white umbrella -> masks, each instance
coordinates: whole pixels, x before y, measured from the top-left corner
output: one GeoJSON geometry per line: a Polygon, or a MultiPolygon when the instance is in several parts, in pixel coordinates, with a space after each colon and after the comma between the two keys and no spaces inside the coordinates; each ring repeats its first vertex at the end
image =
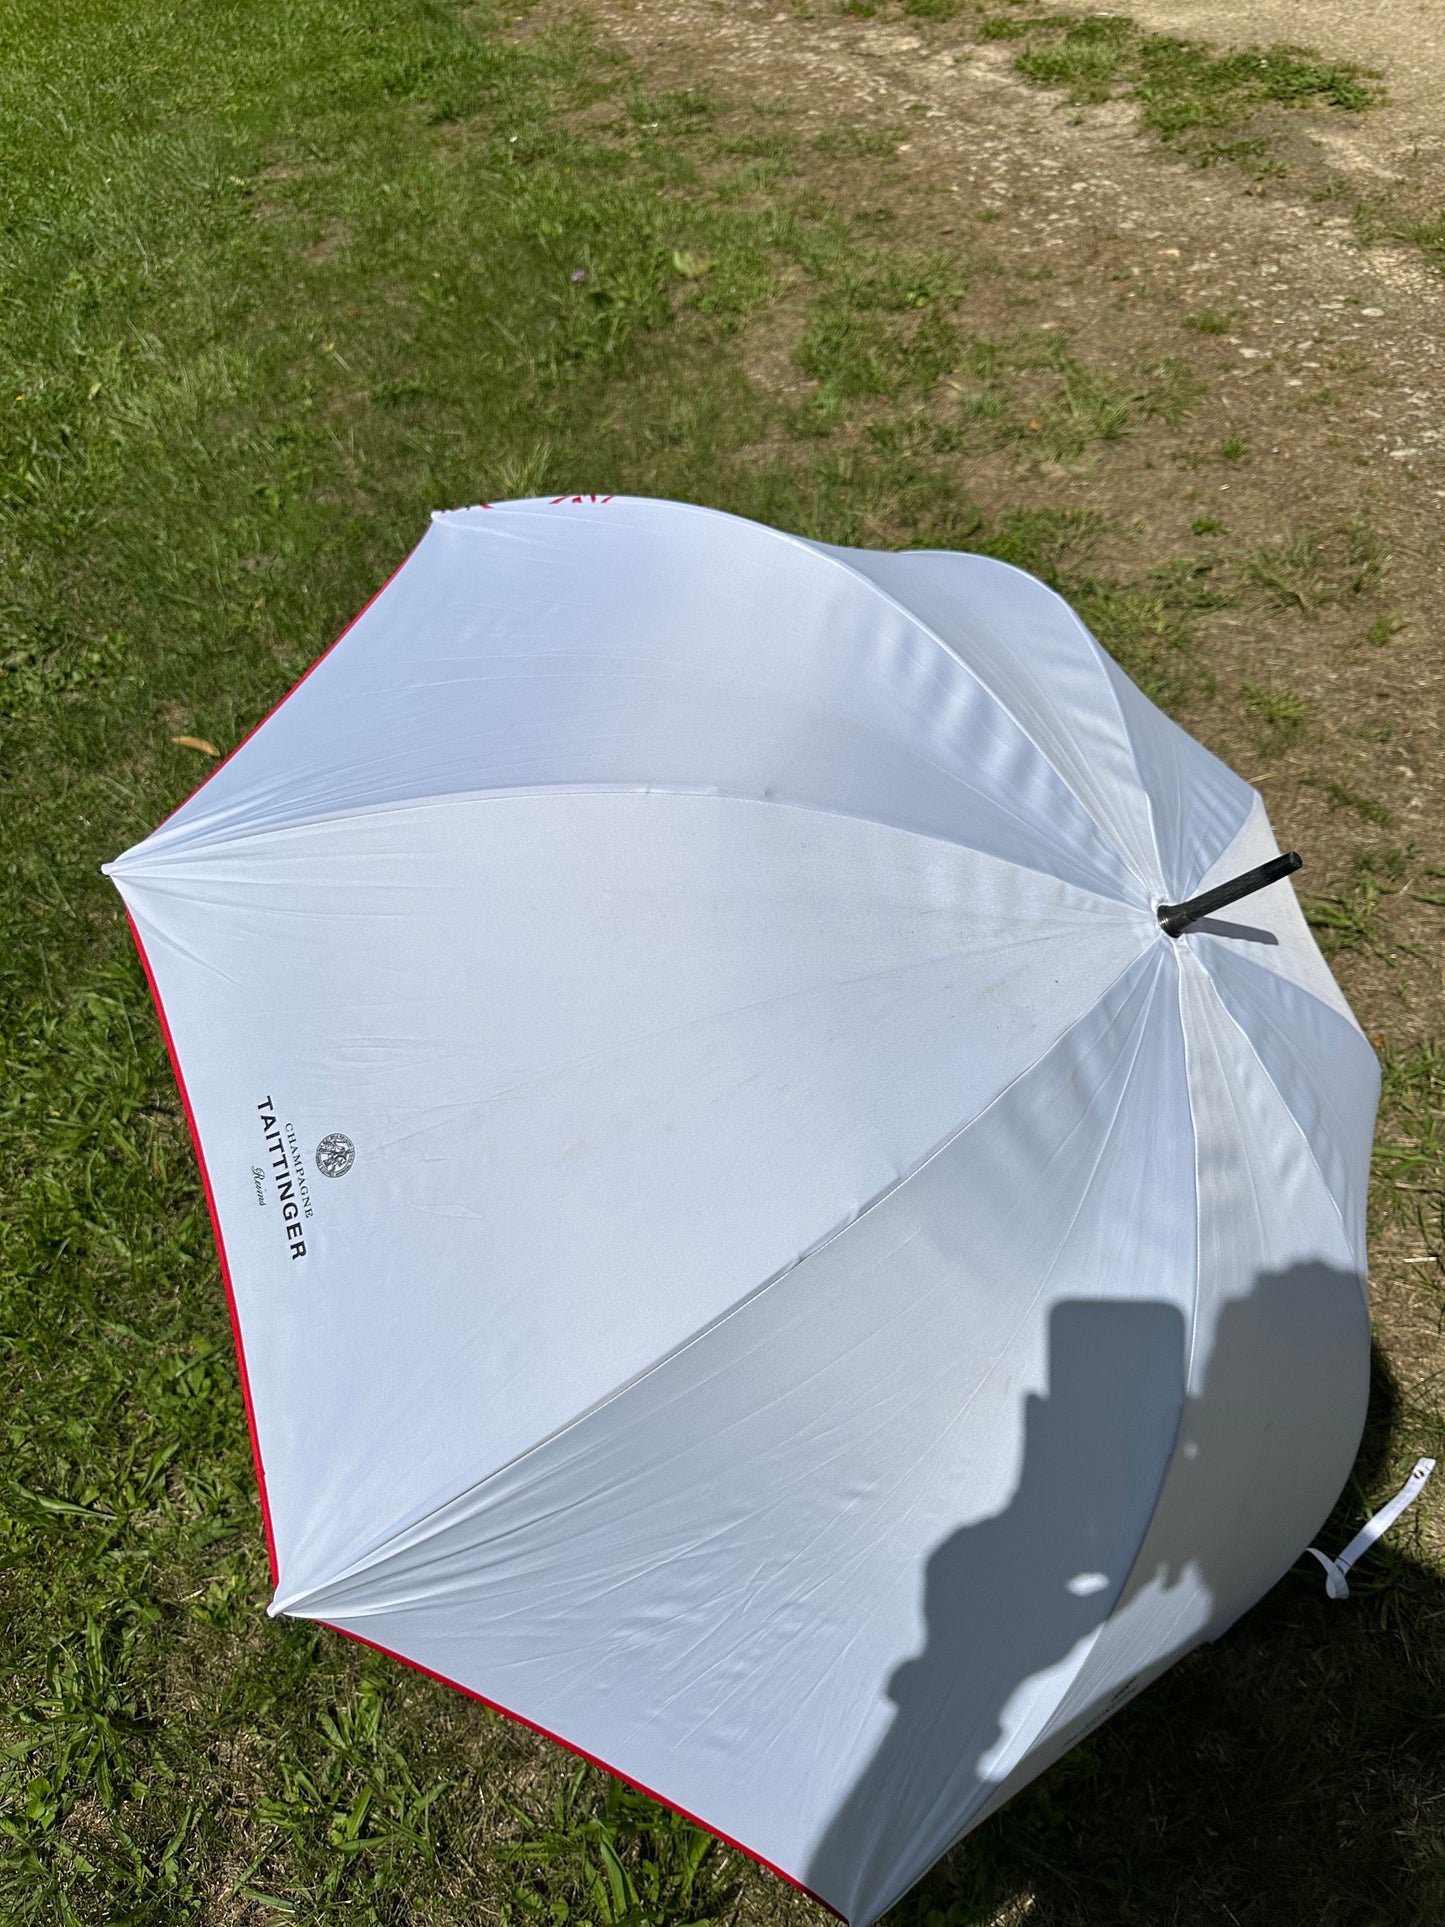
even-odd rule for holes
{"type": "Polygon", "coordinates": [[[1182,1653],[1230,1625],[1299,1555],[1343,1484],[1363,1423],[1368,1357],[1362,1218],[1378,1070],[1285,884],[1250,897],[1237,919],[1161,925],[1159,912],[1278,855],[1259,796],[1147,702],[1050,590],[978,555],[841,551],[691,506],[590,495],[445,513],[339,645],[175,816],[109,868],[136,925],[197,1139],[234,1314],[277,1587],[271,1611],[328,1623],[483,1697],[702,1820],[860,1924],[878,1917],[942,1851],[1182,1653]]]}

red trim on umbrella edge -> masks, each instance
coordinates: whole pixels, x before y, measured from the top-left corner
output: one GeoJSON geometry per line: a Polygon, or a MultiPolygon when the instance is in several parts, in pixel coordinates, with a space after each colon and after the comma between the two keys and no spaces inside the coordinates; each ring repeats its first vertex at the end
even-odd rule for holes
{"type": "Polygon", "coordinates": [[[173,808],[156,828],[161,829],[208,785],[284,705],[293,697],[306,681],[341,644],[396,578],[415,552],[414,548],[397,566],[329,646],[321,652],[296,681],[184,799],[173,808]]]}
{"type": "Polygon", "coordinates": [[[177,1047],[163,1006],[159,988],[136,923],[127,906],[126,916],[158,1017],[198,1165],[225,1290],[258,1489],[272,1583],[278,1583],[279,1573],[271,1515],[236,1300],[213,1190],[195,1115],[181,1068],[177,1047]]]}
{"type": "MultiPolygon", "coordinates": [[[[126,906],[126,916],[159,1021],[198,1164],[226,1295],[261,1508],[268,1558],[273,1586],[279,1582],[279,1566],[237,1306],[212,1187],[196,1120],[180,1065],[179,1055],[163,1005],[155,975],[134,919],[126,906]]],[[[335,650],[402,571],[409,553],[334,640],[186,798],[165,817],[158,829],[168,822],[213,780],[335,650]]]]}
{"type": "MultiPolygon", "coordinates": [[[[279,1565],[236,1299],[213,1191],[196,1120],[156,978],[134,917],[126,906],[126,917],[157,1015],[197,1161],[213,1233],[226,1297],[258,1490],[272,1584],[279,1585],[279,1565]]],[[[404,1655],[330,1622],[316,1621],[330,1631],[350,1639],[457,1692],[538,1735],[613,1776],[739,1852],[802,1893],[846,1925],[846,1917],[796,1877],[751,1848],[632,1777],[534,1721],[404,1655]]],[[[163,822],[168,822],[223,769],[336,649],[405,566],[406,557],[335,640],[280,699],[163,822]]]]}
{"type": "Polygon", "coordinates": [[[811,1899],[847,1927],[847,1917],[793,1875],[742,1842],[723,1832],[662,1794],[555,1732],[419,1662],[345,1627],[323,1620],[314,1621],[325,1629],[356,1642],[468,1698],[499,1715],[531,1731],[626,1784],[747,1857],[811,1899]]]}
{"type": "MultiPolygon", "coordinates": [[[[235,1290],[231,1285],[231,1271],[222,1239],[222,1223],[216,1214],[216,1196],[210,1184],[210,1173],[206,1168],[206,1153],[201,1147],[196,1114],[191,1105],[191,1093],[185,1089],[185,1078],[181,1073],[181,1054],[177,1052],[165,1006],[160,999],[160,989],[133,916],[127,905],[125,913],[150,993],[150,999],[160,1020],[160,1035],[166,1039],[166,1053],[170,1058],[175,1087],[181,1096],[181,1105],[200,1169],[200,1189],[206,1193],[206,1209],[210,1214],[210,1223],[222,1272],[222,1282],[225,1287],[225,1306],[231,1315],[231,1338],[235,1344],[235,1361],[241,1377],[241,1398],[247,1410],[247,1431],[250,1435],[250,1456],[256,1467],[256,1489],[260,1495],[260,1517],[266,1529],[266,1556],[272,1568],[272,1586],[276,1586],[281,1575],[276,1559],[276,1533],[272,1527],[272,1508],[266,1496],[266,1469],[260,1456],[260,1439],[256,1433],[256,1413],[250,1402],[250,1377],[247,1371],[247,1354],[241,1339],[241,1316],[235,1307],[235,1290]]],[[[315,674],[331,653],[340,647],[374,602],[391,587],[416,550],[412,549],[394,568],[374,595],[370,595],[334,642],[320,653],[314,662],[268,710],[261,720],[250,727],[234,750],[224,755],[216,767],[204,775],[193,791],[161,819],[155,829],[163,829],[214,777],[218,777],[234,755],[239,755],[255,734],[270,722],[279,709],[293,698],[306,678],[315,674]]]]}

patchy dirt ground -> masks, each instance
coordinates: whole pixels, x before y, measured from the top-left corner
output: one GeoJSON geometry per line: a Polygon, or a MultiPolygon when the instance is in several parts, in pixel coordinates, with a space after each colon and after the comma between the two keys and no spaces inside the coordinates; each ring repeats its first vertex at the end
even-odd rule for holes
{"type": "MultiPolygon", "coordinates": [[[[952,254],[967,280],[967,324],[982,331],[1059,328],[1079,358],[1126,388],[1146,369],[1186,362],[1199,390],[1183,419],[1123,437],[1077,461],[1046,460],[1027,443],[957,459],[958,489],[994,513],[1020,505],[1093,511],[1106,519],[1097,561],[1133,578],[1161,569],[1236,586],[1199,599],[1199,683],[1184,707],[1189,724],[1264,790],[1282,844],[1300,848],[1338,974],[1371,1035],[1404,1049],[1445,1031],[1445,884],[1441,506],[1445,499],[1445,279],[1408,243],[1362,245],[1354,211],[1378,182],[1409,170],[1423,195],[1443,161],[1431,114],[1445,66],[1445,16],[1416,6],[1287,8],[1160,2],[1137,10],[1143,24],[1196,34],[1304,41],[1383,70],[1391,101],[1365,114],[1279,113],[1271,126],[1282,165],[1262,178],[1180,162],[1143,133],[1127,100],[1083,108],[1026,84],[1013,69],[1014,46],[980,40],[976,23],[784,10],[773,0],[586,0],[579,11],[635,64],[651,90],[705,89],[727,125],[786,129],[817,193],[876,209],[903,246],[952,254]],[[889,136],[887,161],[838,158],[838,128],[889,136]]],[[[1375,1244],[1376,1325],[1404,1402],[1432,1410],[1442,1366],[1437,1256],[1415,1228],[1384,1227],[1375,1244]]],[[[751,379],[805,401],[811,385],[795,359],[804,319],[782,303],[741,339],[751,379]]],[[[1428,1505],[1425,1532],[1445,1555],[1445,1495],[1428,1505]]]]}

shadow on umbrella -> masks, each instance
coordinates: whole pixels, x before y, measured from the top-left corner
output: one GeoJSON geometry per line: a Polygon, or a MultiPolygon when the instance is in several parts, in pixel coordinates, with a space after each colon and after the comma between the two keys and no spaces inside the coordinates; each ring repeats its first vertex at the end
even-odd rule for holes
{"type": "MultiPolygon", "coordinates": [[[[888,1679],[892,1723],[814,1852],[807,1883],[824,1892],[873,1893],[907,1837],[905,1815],[919,1815],[909,1784],[947,1749],[958,1763],[933,1819],[975,1822],[1008,1777],[1010,1738],[1027,1725],[1032,1685],[1147,1588],[1183,1595],[1181,1650],[1196,1642],[1201,1621],[1229,1614],[1228,1574],[1213,1574],[1194,1537],[1230,1485],[1243,1512],[1252,1500],[1216,1462],[1229,1455],[1230,1417],[1266,1394],[1260,1378],[1282,1328],[1306,1331],[1321,1294],[1355,1282],[1320,1264],[1263,1275],[1253,1293],[1224,1307],[1200,1395],[1185,1406],[1173,1477],[1188,1487],[1169,1510],[1178,1530],[1152,1532],[1148,1556],[1128,1575],[1107,1569],[1114,1520],[1137,1507],[1140,1474],[1130,1422],[1139,1385],[1184,1375],[1184,1322],[1176,1308],[1149,1301],[1064,1302],[1050,1317],[1047,1395],[1027,1398],[1024,1447],[1017,1488],[1005,1509],[951,1534],[929,1558],[924,1588],[925,1644],[888,1679]]],[[[1137,1804],[1142,1780],[1194,1775],[1195,1798],[1216,1777],[1218,1800],[1227,1803],[1235,1781],[1182,1730],[1176,1746],[1146,1761],[1122,1760],[1110,1790],[1097,1789],[1086,1818],[1070,1810],[1074,1833],[1119,1828],[1119,1818],[1099,1808],[1137,1804]]],[[[1326,1658],[1342,1607],[1323,1607],[1323,1585],[1307,1573],[1284,1591],[1319,1627],[1299,1636],[1309,1644],[1264,1691],[1298,1691],[1299,1661],[1326,1658]]],[[[914,1888],[894,1917],[929,1914],[978,1882],[967,1870],[977,1844],[971,1840],[914,1888]]],[[[1027,1834],[1013,1807],[984,1831],[990,1888],[1037,1889],[1038,1863],[1007,1868],[1009,1833],[1027,1834]]],[[[1220,1669],[1220,1654],[1251,1641],[1245,1628],[1197,1657],[1122,1716],[1133,1727],[1157,1712],[1156,1703],[1220,1669]]],[[[1115,1673],[1070,1725],[1083,1733],[1118,1699],[1115,1673]]],[[[1259,1746],[1258,1705],[1233,1709],[1236,1747],[1259,1746]]],[[[1102,1919],[1096,1876],[1082,1870],[1085,1920],[1102,1919]]],[[[1365,1453],[1382,1457],[1377,1399],[1365,1453]]],[[[1086,1745],[1118,1752],[1118,1722],[1086,1745]]],[[[1281,1619],[1276,1594],[1244,1623],[1281,1619]]],[[[1047,1780],[1018,1804],[1050,1807],[1047,1780]]],[[[1308,1441],[1283,1440],[1285,1449],[1308,1450],[1308,1441]]],[[[1292,1764],[1274,1760],[1276,1782],[1292,1764]]],[[[1050,1777],[1071,1776],[1068,1759],[1050,1777]]],[[[1306,1782],[1319,1763],[1300,1765],[1306,1782]]]]}

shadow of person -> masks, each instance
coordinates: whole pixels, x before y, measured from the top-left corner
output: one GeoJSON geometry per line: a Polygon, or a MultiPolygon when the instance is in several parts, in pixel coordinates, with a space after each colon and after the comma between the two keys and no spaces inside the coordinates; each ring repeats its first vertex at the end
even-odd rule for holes
{"type": "MultiPolygon", "coordinates": [[[[1157,1655],[1165,1676],[1101,1727],[1116,1697],[1107,1674],[1044,1754],[1061,1762],[945,1858],[890,1911],[889,1921],[980,1921],[1027,1893],[1030,1922],[1072,1927],[1127,1920],[1290,1927],[1356,1921],[1416,1927],[1445,1918],[1445,1855],[1420,1809],[1445,1797],[1445,1761],[1435,1737],[1445,1693],[1445,1583],[1386,1542],[1372,1553],[1379,1587],[1397,1604],[1394,1624],[1368,1609],[1368,1577],[1354,1608],[1329,1602],[1311,1561],[1233,1626],[1257,1590],[1292,1561],[1344,1482],[1364,1411],[1363,1297],[1356,1276],[1318,1263],[1262,1275],[1249,1295],[1225,1304],[1203,1349],[1203,1383],[1184,1407],[1167,1490],[1125,1584],[1084,1600],[1078,1618],[1056,1598],[1063,1569],[1084,1552],[1102,1558],[1099,1525],[1059,1542],[1067,1557],[1011,1563],[1021,1528],[1056,1521],[1061,1492],[1080,1504],[1129,1494],[1113,1427],[1061,1468],[1063,1407],[1073,1404],[1075,1431],[1092,1423],[1090,1401],[1070,1389],[1079,1305],[1058,1306],[1051,1324],[1049,1398],[1028,1401],[1028,1438],[1018,1487],[1006,1510],[950,1536],[930,1558],[925,1585],[926,1647],[892,1676],[893,1722],[829,1828],[813,1866],[839,1872],[849,1841],[882,1839],[880,1808],[919,1810],[923,1763],[910,1749],[935,1744],[927,1701],[972,1702],[969,1732],[955,1728],[959,1768],[946,1793],[955,1839],[1033,1778],[1030,1764],[1011,1782],[1006,1739],[1025,1725],[1031,1693],[1055,1690],[1047,1669],[1091,1631],[1154,1604],[1177,1616],[1176,1648],[1157,1655]],[[977,1653],[1007,1616],[1006,1667],[980,1665],[977,1653]],[[1036,1488],[1054,1468],[1062,1484],[1042,1501],[1036,1488]]],[[[1322,1540],[1331,1547],[1359,1524],[1367,1489],[1397,1482],[1402,1449],[1394,1443],[1398,1401],[1378,1359],[1357,1470],[1322,1540]]],[[[1139,1393],[1121,1369],[1109,1379],[1127,1416],[1139,1393]]]]}
{"type": "Polygon", "coordinates": [[[1028,1706],[1014,1704],[1017,1688],[1044,1678],[1102,1623],[1118,1598],[1150,1516],[1177,1423],[1184,1366],[1184,1319],[1175,1307],[1152,1301],[1070,1301],[1055,1306],[1049,1321],[1047,1394],[1025,1399],[1023,1451],[1016,1490],[1005,1509],[953,1532],[928,1558],[923,1588],[924,1648],[895,1669],[885,1689],[894,1709],[888,1730],[815,1849],[805,1881],[853,1915],[840,1898],[851,1893],[864,1909],[902,1859],[916,1858],[920,1830],[944,1850],[958,1831],[958,1816],[974,1808],[1004,1768],[1014,1729],[1028,1724],[1028,1706]]]}

